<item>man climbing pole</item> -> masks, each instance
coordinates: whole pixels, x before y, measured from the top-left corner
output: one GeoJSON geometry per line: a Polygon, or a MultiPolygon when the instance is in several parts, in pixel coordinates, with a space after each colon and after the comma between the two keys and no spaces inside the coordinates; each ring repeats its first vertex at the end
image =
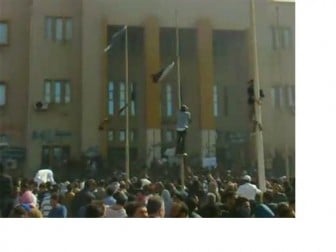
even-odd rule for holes
{"type": "Polygon", "coordinates": [[[187,105],[183,104],[184,105],[181,105],[180,109],[177,114],[177,120],[176,129],[177,135],[176,150],[176,154],[179,155],[187,155],[185,148],[185,141],[187,133],[187,130],[191,121],[191,114],[188,109],[187,105]]]}

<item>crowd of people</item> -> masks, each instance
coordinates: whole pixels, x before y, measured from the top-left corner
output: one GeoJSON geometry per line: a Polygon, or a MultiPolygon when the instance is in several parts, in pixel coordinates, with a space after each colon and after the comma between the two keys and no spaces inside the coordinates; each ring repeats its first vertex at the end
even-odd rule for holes
{"type": "Polygon", "coordinates": [[[16,218],[22,217],[57,218],[90,218],[94,217],[121,218],[159,217],[164,218],[231,218],[295,217],[295,182],[284,177],[267,181],[267,190],[263,192],[253,183],[253,178],[247,174],[237,179],[230,177],[216,177],[210,173],[188,176],[184,186],[175,181],[152,181],[148,176],[138,177],[133,177],[129,180],[122,177],[114,177],[103,179],[88,178],[84,180],[75,179],[74,181],[52,182],[37,182],[32,179],[21,179],[13,178],[5,172],[4,167],[0,163],[0,206],[1,216],[16,218]]]}

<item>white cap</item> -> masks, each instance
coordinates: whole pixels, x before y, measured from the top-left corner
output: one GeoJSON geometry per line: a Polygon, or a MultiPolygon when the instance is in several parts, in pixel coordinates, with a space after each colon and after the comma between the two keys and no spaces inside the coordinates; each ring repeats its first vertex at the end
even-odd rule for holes
{"type": "Polygon", "coordinates": [[[251,177],[248,175],[244,175],[242,178],[242,180],[246,181],[251,182],[251,177]]]}

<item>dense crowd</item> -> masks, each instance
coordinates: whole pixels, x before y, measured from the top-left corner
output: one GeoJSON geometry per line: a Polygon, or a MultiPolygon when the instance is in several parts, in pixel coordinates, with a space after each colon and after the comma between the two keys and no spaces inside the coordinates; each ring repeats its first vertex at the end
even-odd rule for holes
{"type": "Polygon", "coordinates": [[[232,218],[291,217],[295,217],[295,180],[284,177],[268,180],[266,184],[266,191],[262,192],[255,184],[253,179],[247,173],[238,179],[231,176],[220,177],[212,175],[211,173],[187,176],[184,186],[175,181],[152,181],[148,176],[138,177],[133,177],[129,180],[122,177],[114,177],[103,179],[88,178],[84,180],[76,179],[72,181],[54,182],[37,182],[33,179],[23,179],[13,178],[4,171],[4,167],[0,163],[0,209],[2,217],[11,217],[16,218],[20,217],[69,218],[82,218],[103,217],[107,218],[140,217],[185,218],[189,217],[218,218],[232,218]]]}

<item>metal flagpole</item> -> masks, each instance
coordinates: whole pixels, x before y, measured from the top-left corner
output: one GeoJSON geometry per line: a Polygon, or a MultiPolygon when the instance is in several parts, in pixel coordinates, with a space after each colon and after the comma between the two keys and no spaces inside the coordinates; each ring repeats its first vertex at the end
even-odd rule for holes
{"type": "MultiPolygon", "coordinates": [[[[177,11],[175,8],[175,12],[176,30],[176,52],[177,72],[177,78],[178,98],[178,109],[180,109],[182,104],[181,87],[181,82],[180,65],[180,61],[179,42],[179,33],[177,17],[177,11]]],[[[182,189],[184,189],[185,183],[184,167],[185,163],[185,157],[183,154],[180,158],[180,176],[182,189]]]]}
{"type": "Polygon", "coordinates": [[[129,160],[129,89],[128,70],[128,28],[126,25],[125,32],[125,83],[126,111],[126,116],[125,120],[126,122],[126,126],[125,147],[125,169],[126,179],[128,180],[130,175],[129,160]]]}
{"type": "Polygon", "coordinates": [[[179,43],[179,32],[177,18],[177,10],[175,10],[176,29],[176,53],[177,71],[177,78],[178,96],[178,105],[180,109],[182,103],[181,90],[180,73],[180,60],[179,43]]]}
{"type": "MultiPolygon", "coordinates": [[[[256,132],[256,145],[257,155],[258,177],[259,187],[262,191],[266,191],[265,170],[264,156],[263,139],[262,129],[258,126],[262,124],[262,120],[261,105],[257,102],[254,103],[255,109],[255,114],[257,123],[256,132]]],[[[254,70],[254,92],[256,101],[260,101],[260,90],[259,75],[259,71],[257,47],[256,22],[255,17],[255,1],[251,0],[251,15],[252,23],[251,21],[252,29],[253,46],[254,70]]]]}

